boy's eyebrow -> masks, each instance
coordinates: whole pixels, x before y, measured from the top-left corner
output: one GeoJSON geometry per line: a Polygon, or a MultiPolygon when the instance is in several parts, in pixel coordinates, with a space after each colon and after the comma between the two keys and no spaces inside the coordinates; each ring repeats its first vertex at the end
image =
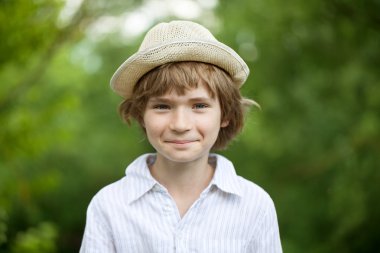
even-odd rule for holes
{"type": "MultiPolygon", "coordinates": [[[[174,100],[166,97],[153,97],[149,99],[149,102],[154,103],[160,102],[167,103],[171,102],[174,100]]],[[[191,102],[206,101],[213,101],[214,99],[210,97],[201,96],[199,97],[195,97],[189,98],[190,103],[191,102]]]]}
{"type": "Polygon", "coordinates": [[[166,102],[170,102],[170,99],[168,99],[161,97],[153,97],[149,99],[148,102],[149,103],[154,103],[161,102],[165,103],[166,102]]]}
{"type": "Polygon", "coordinates": [[[210,97],[196,97],[188,99],[193,102],[202,101],[209,102],[214,101],[214,99],[210,97]]]}

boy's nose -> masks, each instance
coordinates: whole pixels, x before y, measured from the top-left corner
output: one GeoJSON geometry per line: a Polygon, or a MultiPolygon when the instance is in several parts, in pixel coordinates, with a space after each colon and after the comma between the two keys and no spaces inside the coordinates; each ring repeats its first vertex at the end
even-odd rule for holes
{"type": "Polygon", "coordinates": [[[192,126],[191,121],[191,115],[188,113],[187,113],[186,109],[177,109],[173,114],[173,116],[170,123],[170,129],[177,132],[182,132],[190,130],[192,126]]]}

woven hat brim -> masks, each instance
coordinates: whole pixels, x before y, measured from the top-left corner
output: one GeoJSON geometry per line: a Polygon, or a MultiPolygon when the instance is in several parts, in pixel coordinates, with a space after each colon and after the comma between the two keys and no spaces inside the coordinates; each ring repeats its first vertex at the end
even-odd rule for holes
{"type": "Polygon", "coordinates": [[[233,50],[224,44],[212,41],[176,41],[168,43],[136,53],[126,60],[116,71],[112,77],[110,85],[115,92],[124,98],[128,98],[132,95],[133,87],[144,74],[157,67],[166,63],[172,62],[189,61],[198,61],[213,64],[223,69],[230,74],[234,83],[239,87],[245,82],[249,74],[249,68],[241,57],[233,50]]]}

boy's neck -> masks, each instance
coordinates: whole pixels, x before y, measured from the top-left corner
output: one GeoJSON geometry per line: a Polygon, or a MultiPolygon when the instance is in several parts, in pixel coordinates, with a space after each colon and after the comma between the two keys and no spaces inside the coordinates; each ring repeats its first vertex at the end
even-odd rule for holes
{"type": "Polygon", "coordinates": [[[208,156],[202,157],[201,159],[186,163],[179,163],[171,161],[157,154],[156,162],[149,166],[152,176],[167,189],[169,193],[176,203],[180,217],[182,218],[191,206],[200,196],[202,192],[209,184],[212,179],[215,170],[208,162],[208,156]]]}
{"type": "Polygon", "coordinates": [[[153,177],[161,184],[166,187],[171,195],[186,195],[195,193],[200,194],[208,185],[212,179],[214,172],[214,168],[209,164],[208,160],[208,156],[206,156],[194,161],[186,163],[180,163],[171,161],[163,157],[159,154],[157,154],[156,161],[150,166],[150,170],[153,177]]]}

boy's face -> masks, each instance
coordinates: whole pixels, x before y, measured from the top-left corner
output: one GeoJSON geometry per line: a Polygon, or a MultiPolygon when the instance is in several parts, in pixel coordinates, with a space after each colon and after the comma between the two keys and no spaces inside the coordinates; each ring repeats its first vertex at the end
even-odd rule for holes
{"type": "Polygon", "coordinates": [[[203,158],[208,155],[218,136],[220,128],[228,125],[228,122],[221,123],[221,111],[219,101],[215,98],[211,98],[208,92],[203,85],[199,85],[198,87],[187,91],[184,95],[179,95],[174,92],[168,93],[162,96],[150,98],[146,107],[143,119],[146,132],[149,141],[156,150],[157,154],[161,158],[174,162],[191,162],[203,158]]]}

